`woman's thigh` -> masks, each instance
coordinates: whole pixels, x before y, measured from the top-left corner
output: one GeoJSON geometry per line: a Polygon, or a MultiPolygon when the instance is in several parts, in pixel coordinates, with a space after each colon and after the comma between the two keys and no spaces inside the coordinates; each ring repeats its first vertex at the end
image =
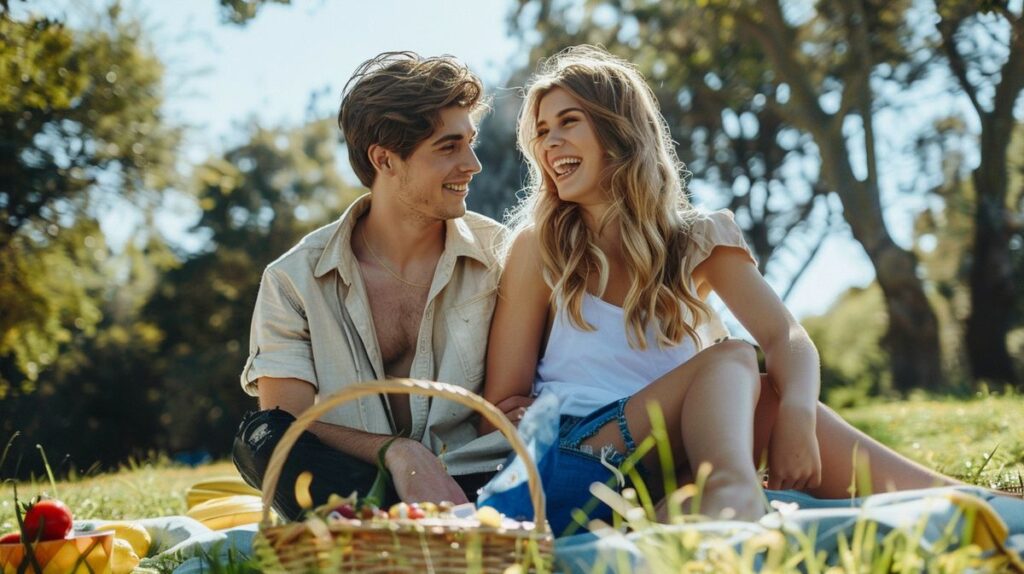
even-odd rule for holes
{"type": "MultiPolygon", "coordinates": [[[[750,367],[752,376],[757,370],[756,355],[751,345],[740,341],[728,340],[705,349],[686,362],[645,387],[630,398],[624,408],[627,429],[637,444],[652,434],[653,426],[649,413],[649,405],[655,405],[661,412],[672,453],[675,472],[688,464],[682,436],[682,419],[683,405],[689,390],[698,381],[714,385],[714,368],[728,362],[737,362],[750,367]]],[[[597,452],[609,444],[619,452],[629,454],[618,422],[613,420],[604,425],[593,435],[582,442],[597,452]]],[[[657,451],[653,450],[644,456],[642,462],[646,468],[652,471],[661,470],[660,461],[657,451]]],[[[755,378],[750,384],[756,384],[755,378]]]]}

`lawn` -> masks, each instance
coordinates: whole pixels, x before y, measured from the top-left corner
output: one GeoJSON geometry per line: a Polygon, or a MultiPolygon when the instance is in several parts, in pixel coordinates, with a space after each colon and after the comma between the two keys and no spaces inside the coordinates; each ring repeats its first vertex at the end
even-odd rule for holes
{"type": "MultiPolygon", "coordinates": [[[[193,468],[174,465],[162,460],[151,463],[133,464],[115,472],[57,482],[56,496],[68,504],[77,519],[128,519],[183,514],[186,510],[184,493],[192,483],[205,478],[236,474],[231,462],[220,462],[193,468]]],[[[13,493],[9,484],[0,488],[0,531],[6,532],[15,529],[13,509],[13,493]]],[[[23,500],[41,492],[54,493],[46,479],[30,483],[19,483],[18,496],[23,500]]]]}
{"type": "MultiPolygon", "coordinates": [[[[875,404],[841,410],[841,414],[858,427],[904,454],[932,468],[981,484],[1017,484],[1024,472],[1024,426],[1020,422],[1024,409],[1024,396],[984,396],[968,400],[948,399],[920,399],[875,404]]],[[[74,477],[57,483],[55,494],[72,508],[77,518],[129,519],[185,513],[184,494],[189,485],[201,479],[234,474],[233,466],[227,461],[194,468],[173,465],[165,459],[153,462],[129,464],[117,471],[86,477],[74,477]]],[[[13,493],[10,484],[0,487],[0,533],[14,530],[13,493]]],[[[19,483],[19,495],[24,499],[43,491],[53,494],[48,479],[19,483]]]]}
{"type": "Polygon", "coordinates": [[[915,399],[907,401],[882,403],[839,411],[845,418],[860,429],[903,454],[929,467],[970,482],[988,486],[994,483],[1019,485],[1024,471],[1024,395],[999,396],[987,395],[966,401],[955,399],[915,399]]]}

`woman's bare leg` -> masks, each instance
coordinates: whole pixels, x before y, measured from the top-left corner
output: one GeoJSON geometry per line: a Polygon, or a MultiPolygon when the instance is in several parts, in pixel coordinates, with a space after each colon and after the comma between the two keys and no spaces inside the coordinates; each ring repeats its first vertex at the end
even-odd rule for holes
{"type": "MultiPolygon", "coordinates": [[[[819,443],[822,465],[822,481],[819,487],[806,491],[814,497],[826,499],[846,498],[854,494],[858,496],[869,493],[851,490],[855,482],[855,455],[859,464],[866,465],[871,481],[871,492],[875,493],[937,486],[958,485],[962,483],[927,468],[897,453],[849,424],[831,409],[819,402],[817,410],[816,435],[819,443]]],[[[778,412],[779,398],[772,385],[762,379],[760,398],[755,411],[755,460],[763,460],[768,447],[770,435],[778,412]]]]}
{"type": "MultiPolygon", "coordinates": [[[[700,512],[715,518],[728,508],[736,518],[754,520],[764,514],[757,473],[749,457],[753,450],[754,411],[760,387],[755,353],[750,345],[732,340],[709,347],[687,362],[646,387],[631,398],[626,405],[625,414],[630,432],[638,442],[652,433],[646,405],[653,401],[659,405],[664,415],[673,455],[677,463],[686,462],[694,469],[704,462],[710,463],[713,469],[706,485],[700,512]]],[[[609,444],[623,452],[625,446],[617,422],[612,421],[584,442],[597,451],[609,444]]],[[[660,463],[656,452],[650,452],[642,461],[655,475],[653,482],[658,482],[660,463]]]]}

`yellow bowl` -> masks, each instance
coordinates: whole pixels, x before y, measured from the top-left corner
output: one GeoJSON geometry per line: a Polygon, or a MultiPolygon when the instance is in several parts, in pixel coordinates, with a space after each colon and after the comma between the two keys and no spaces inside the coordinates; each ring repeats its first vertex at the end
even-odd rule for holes
{"type": "MultiPolygon", "coordinates": [[[[84,574],[91,571],[97,574],[110,572],[110,562],[113,550],[114,533],[102,532],[77,533],[66,539],[39,542],[32,545],[35,557],[44,574],[84,574]]],[[[25,558],[25,546],[20,543],[0,544],[0,569],[5,574],[15,574],[25,558]]]]}

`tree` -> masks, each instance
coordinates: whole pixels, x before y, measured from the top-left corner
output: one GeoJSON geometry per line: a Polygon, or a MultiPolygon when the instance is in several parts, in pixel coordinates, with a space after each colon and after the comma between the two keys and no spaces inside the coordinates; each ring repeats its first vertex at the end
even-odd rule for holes
{"type": "Polygon", "coordinates": [[[1022,306],[1024,295],[1019,286],[1022,269],[1019,254],[1015,262],[1012,246],[1015,240],[1018,246],[1024,234],[1019,214],[1015,216],[1010,185],[1009,151],[1016,119],[1014,113],[1024,87],[1024,8],[1017,3],[1015,13],[1006,2],[973,2],[949,0],[937,2],[939,45],[950,73],[960,91],[965,95],[980,126],[978,163],[971,175],[974,189],[973,238],[970,266],[970,313],[967,319],[966,343],[973,377],[1006,382],[1020,382],[1007,347],[1007,336],[1012,325],[1012,314],[1006,311],[1022,306]]]}
{"type": "MultiPolygon", "coordinates": [[[[476,153],[482,165],[482,172],[473,180],[466,207],[502,222],[505,213],[517,204],[517,194],[524,188],[527,177],[526,165],[516,146],[516,124],[522,100],[517,90],[499,89],[492,99],[490,112],[480,121],[478,143],[476,153]]],[[[524,70],[512,75],[508,82],[513,85],[520,84],[527,78],[524,70]]]]}
{"type": "Polygon", "coordinates": [[[235,24],[244,25],[257,16],[258,11],[267,4],[291,4],[290,0],[218,0],[221,7],[221,15],[224,20],[235,24]]]}
{"type": "Polygon", "coordinates": [[[205,248],[198,253],[180,254],[178,262],[159,279],[157,289],[143,311],[143,317],[165,333],[158,348],[156,363],[165,402],[162,418],[172,451],[208,449],[218,454],[226,452],[243,411],[254,405],[239,387],[239,376],[247,356],[249,327],[263,269],[307,233],[337,217],[362,192],[344,183],[337,168],[338,132],[333,120],[319,120],[297,129],[270,129],[253,126],[247,142],[196,167],[192,188],[203,213],[193,230],[208,237],[205,248]]]}
{"type": "Polygon", "coordinates": [[[139,23],[122,17],[115,5],[89,29],[73,30],[56,21],[35,17],[20,22],[0,14],[0,293],[0,392],[13,386],[30,389],[39,373],[55,360],[59,346],[72,340],[77,331],[91,332],[101,318],[102,302],[94,300],[97,260],[106,256],[105,240],[95,223],[97,211],[115,197],[131,198],[138,205],[154,205],[174,174],[173,164],[180,131],[165,124],[161,113],[163,68],[146,43],[139,23]]]}
{"type": "MultiPolygon", "coordinates": [[[[642,52],[640,58],[633,58],[658,86],[669,73],[686,74],[691,65],[705,75],[689,78],[690,94],[672,90],[661,102],[674,123],[672,96],[683,99],[707,94],[704,84],[725,95],[733,95],[769,110],[758,115],[758,128],[781,139],[784,129],[801,136],[805,154],[820,159],[820,176],[810,187],[814,193],[830,192],[842,202],[844,220],[871,260],[884,295],[889,322],[884,342],[890,356],[894,385],[900,390],[940,387],[943,381],[936,318],[916,274],[917,258],[894,242],[882,217],[874,114],[880,103],[872,84],[894,81],[909,83],[919,77],[922,68],[909,58],[900,40],[909,34],[905,16],[909,2],[859,2],[819,1],[812,6],[781,3],[777,0],[644,1],[608,4],[585,2],[591,16],[566,23],[565,15],[572,6],[556,0],[520,0],[520,19],[530,6],[537,22],[577,30],[573,38],[625,44],[642,52]]],[[[765,156],[771,158],[773,142],[769,141],[765,156]]],[[[725,179],[737,177],[736,172],[722,174],[725,179]]],[[[770,169],[781,162],[764,163],[770,169]]],[[[709,147],[702,157],[716,152],[709,147]]],[[[788,154],[800,147],[792,144],[788,154]]]]}
{"type": "MultiPolygon", "coordinates": [[[[921,163],[941,161],[942,175],[929,194],[937,201],[931,201],[929,207],[918,215],[915,225],[916,247],[926,271],[927,280],[940,301],[935,308],[939,312],[944,351],[951,360],[948,369],[969,377],[973,366],[970,348],[964,344],[972,310],[972,280],[976,211],[979,199],[970,163],[978,141],[962,117],[940,119],[929,138],[920,143],[921,163]]],[[[1015,286],[1024,284],[1024,238],[1021,234],[1024,221],[1024,123],[1017,123],[1007,156],[1007,171],[1009,178],[1007,203],[1008,230],[1011,235],[1008,248],[1015,286]]],[[[1005,344],[1012,349],[1014,332],[1019,339],[1024,335],[1024,298],[1017,297],[1015,305],[1004,309],[1003,317],[1009,329],[1005,344]]],[[[1011,350],[1009,354],[1018,371],[1024,366],[1024,354],[1011,350]]]]}
{"type": "Polygon", "coordinates": [[[687,166],[699,183],[715,187],[716,198],[710,200],[714,207],[726,207],[737,213],[763,272],[783,266],[775,250],[786,251],[789,259],[797,259],[796,271],[790,270],[789,285],[793,285],[819,249],[828,229],[830,205],[821,186],[817,185],[816,168],[808,172],[806,157],[814,151],[809,137],[783,122],[765,94],[748,88],[755,85],[770,91],[770,68],[756,57],[756,48],[725,27],[704,37],[683,32],[673,24],[686,16],[686,6],[666,2],[624,7],[588,2],[584,10],[575,10],[579,3],[522,3],[515,21],[521,31],[537,27],[541,39],[533,53],[538,56],[551,54],[566,46],[582,43],[599,43],[638,65],[653,86],[687,166]],[[743,58],[745,66],[722,70],[719,61],[743,58]]]}

